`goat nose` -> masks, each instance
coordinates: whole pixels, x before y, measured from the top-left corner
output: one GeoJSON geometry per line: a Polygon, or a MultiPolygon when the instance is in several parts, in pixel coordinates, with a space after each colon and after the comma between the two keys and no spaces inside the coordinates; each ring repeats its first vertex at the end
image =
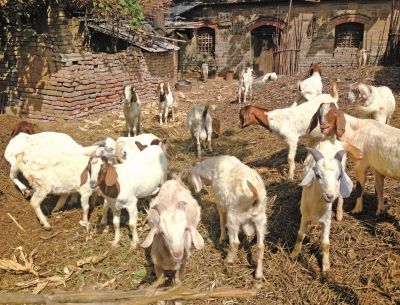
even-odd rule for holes
{"type": "Polygon", "coordinates": [[[334,193],[332,192],[326,192],[326,194],[325,194],[328,200],[332,201],[334,197],[334,193]]]}
{"type": "Polygon", "coordinates": [[[173,256],[177,259],[182,259],[183,255],[183,251],[181,250],[177,250],[179,251],[173,251],[173,256]]]}
{"type": "Polygon", "coordinates": [[[96,186],[96,181],[90,181],[90,186],[91,188],[95,188],[96,186]]]}

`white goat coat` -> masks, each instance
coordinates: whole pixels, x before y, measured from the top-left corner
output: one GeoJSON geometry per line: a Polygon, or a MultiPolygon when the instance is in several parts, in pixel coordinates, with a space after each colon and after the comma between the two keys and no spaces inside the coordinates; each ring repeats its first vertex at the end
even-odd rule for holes
{"type": "Polygon", "coordinates": [[[187,124],[191,133],[191,135],[197,139],[204,141],[211,138],[213,130],[212,129],[212,119],[209,110],[203,120],[203,113],[206,105],[193,105],[189,110],[187,118],[187,124]]]}
{"type": "Polygon", "coordinates": [[[244,232],[248,235],[254,234],[254,226],[253,221],[265,214],[266,202],[266,192],[264,183],[260,175],[254,170],[242,163],[234,156],[221,156],[208,158],[201,162],[203,167],[212,169],[205,178],[211,181],[214,191],[218,199],[217,205],[225,212],[229,210],[235,217],[228,217],[227,227],[231,227],[229,220],[235,222],[235,226],[242,227],[244,232]],[[254,194],[248,186],[247,181],[251,182],[257,191],[257,200],[259,204],[255,204],[254,194]]]}
{"type": "Polygon", "coordinates": [[[390,88],[384,86],[378,87],[370,86],[371,90],[370,94],[365,101],[363,106],[360,107],[360,110],[367,114],[372,115],[372,118],[382,123],[389,122],[395,110],[396,105],[395,98],[390,88]]]}
{"type": "Polygon", "coordinates": [[[116,141],[116,145],[115,143],[116,149],[116,154],[117,160],[121,162],[125,159],[131,158],[135,156],[139,153],[140,153],[140,150],[134,142],[138,142],[143,145],[149,146],[153,140],[159,140],[160,144],[159,145],[163,147],[162,140],[153,134],[149,133],[145,133],[134,137],[119,137],[116,141]],[[126,158],[124,156],[125,151],[124,150],[125,145],[129,146],[129,153],[130,151],[129,157],[127,153],[126,158]]]}
{"type": "Polygon", "coordinates": [[[346,125],[345,128],[345,132],[341,138],[341,140],[349,143],[363,151],[364,156],[362,160],[358,160],[356,164],[366,167],[369,166],[383,175],[389,177],[396,179],[400,179],[400,129],[379,122],[371,119],[359,119],[349,115],[345,114],[346,125]]]}
{"type": "Polygon", "coordinates": [[[319,72],[314,72],[310,77],[298,83],[299,90],[302,96],[308,101],[309,101],[318,96],[322,94],[322,89],[323,87],[321,77],[319,72]]]}

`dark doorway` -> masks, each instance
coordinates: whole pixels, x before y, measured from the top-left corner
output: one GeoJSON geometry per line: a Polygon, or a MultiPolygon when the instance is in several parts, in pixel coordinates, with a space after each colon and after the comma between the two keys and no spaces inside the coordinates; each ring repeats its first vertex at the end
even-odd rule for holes
{"type": "Polygon", "coordinates": [[[277,33],[277,28],[273,26],[260,26],[251,32],[252,38],[253,66],[256,73],[260,75],[271,72],[273,72],[273,53],[275,45],[274,38],[277,33]]]}

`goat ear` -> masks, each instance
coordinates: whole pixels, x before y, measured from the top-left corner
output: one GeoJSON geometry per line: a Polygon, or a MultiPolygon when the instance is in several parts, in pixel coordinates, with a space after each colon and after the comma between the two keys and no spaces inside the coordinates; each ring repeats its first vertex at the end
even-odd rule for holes
{"type": "Polygon", "coordinates": [[[148,146],[146,145],[142,145],[140,142],[136,141],[135,142],[135,143],[139,150],[142,151],[148,146]]]}
{"type": "Polygon", "coordinates": [[[342,170],[342,173],[340,181],[340,192],[343,198],[348,198],[350,195],[353,187],[353,183],[349,176],[347,175],[345,171],[342,170]]]}
{"type": "Polygon", "coordinates": [[[300,183],[299,186],[303,186],[301,187],[307,186],[311,183],[315,176],[314,170],[311,168],[305,175],[303,179],[300,183]]]}
{"type": "Polygon", "coordinates": [[[344,134],[345,130],[346,121],[344,116],[344,112],[342,110],[338,110],[336,121],[336,136],[339,138],[344,134]]]}
{"type": "Polygon", "coordinates": [[[88,176],[91,171],[91,159],[93,158],[90,158],[88,162],[87,166],[86,166],[81,174],[80,178],[81,180],[81,184],[80,184],[81,186],[86,183],[86,182],[88,178],[88,176]]]}
{"type": "Polygon", "coordinates": [[[364,156],[362,151],[356,147],[348,143],[343,143],[342,145],[344,150],[345,150],[352,160],[359,160],[363,159],[364,156]]]}
{"type": "Polygon", "coordinates": [[[310,120],[309,127],[307,129],[306,134],[308,135],[317,127],[318,123],[319,120],[318,120],[320,109],[321,105],[310,120]]]}
{"type": "Polygon", "coordinates": [[[150,231],[146,237],[144,242],[141,245],[142,248],[146,248],[150,247],[153,241],[154,237],[159,231],[157,227],[153,227],[150,231]]]}
{"type": "Polygon", "coordinates": [[[202,236],[200,234],[195,227],[190,227],[189,229],[192,239],[194,245],[197,250],[204,248],[204,240],[202,236]]]}
{"type": "Polygon", "coordinates": [[[80,184],[81,186],[86,183],[86,182],[88,178],[88,175],[87,166],[83,171],[80,176],[80,182],[81,180],[80,184]]]}
{"type": "Polygon", "coordinates": [[[117,183],[118,175],[115,169],[112,165],[108,165],[106,171],[105,182],[108,187],[115,185],[117,183]]]}
{"type": "Polygon", "coordinates": [[[150,144],[151,145],[158,145],[162,142],[158,139],[153,139],[150,144]]]}
{"type": "Polygon", "coordinates": [[[200,176],[198,174],[192,173],[191,177],[192,183],[193,184],[195,189],[195,193],[199,193],[201,191],[202,187],[202,182],[200,176]]]}

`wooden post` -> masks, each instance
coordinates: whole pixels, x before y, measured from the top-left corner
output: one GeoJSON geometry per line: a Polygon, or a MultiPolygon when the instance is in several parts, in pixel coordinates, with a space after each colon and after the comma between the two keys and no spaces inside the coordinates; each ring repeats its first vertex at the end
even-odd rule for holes
{"type": "Polygon", "coordinates": [[[155,11],[154,20],[153,18],[154,27],[158,34],[162,36],[165,36],[166,31],[165,24],[164,10],[162,9],[156,9],[155,11]]]}

